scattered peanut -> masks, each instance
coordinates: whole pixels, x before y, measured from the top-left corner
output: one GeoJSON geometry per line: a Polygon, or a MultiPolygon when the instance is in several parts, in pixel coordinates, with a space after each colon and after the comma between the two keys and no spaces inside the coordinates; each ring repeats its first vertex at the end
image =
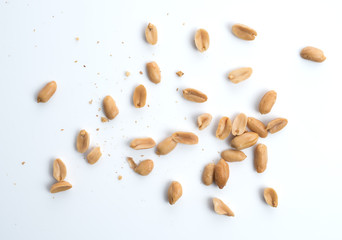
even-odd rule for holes
{"type": "Polygon", "coordinates": [[[129,157],[127,157],[127,160],[131,168],[137,173],[143,176],[145,176],[149,175],[152,170],[153,170],[154,166],[154,165],[153,161],[149,159],[141,161],[138,165],[134,162],[133,158],[129,157]]]}
{"type": "Polygon", "coordinates": [[[317,62],[321,62],[320,63],[326,60],[326,56],[325,58],[323,51],[317,48],[308,46],[302,49],[300,54],[302,58],[313,61],[317,62]]]}
{"type": "Polygon", "coordinates": [[[207,186],[212,184],[214,180],[214,175],[215,165],[214,163],[210,163],[206,165],[203,172],[202,176],[202,180],[205,185],[207,185],[207,186]]]}
{"type": "Polygon", "coordinates": [[[198,136],[193,133],[189,132],[176,132],[172,134],[172,137],[175,142],[185,144],[191,145],[199,143],[198,142],[198,136]]]}
{"type": "Polygon", "coordinates": [[[168,192],[168,198],[169,202],[171,205],[175,204],[182,195],[182,187],[180,183],[176,181],[173,181],[169,187],[168,192]]]}
{"type": "Polygon", "coordinates": [[[66,167],[62,160],[60,159],[55,159],[53,163],[53,177],[58,181],[63,181],[65,179],[67,172],[66,167]]]}
{"type": "Polygon", "coordinates": [[[169,153],[177,146],[177,142],[174,141],[172,136],[169,137],[165,139],[157,145],[156,150],[156,154],[161,155],[165,155],[169,153]]]}
{"type": "Polygon", "coordinates": [[[103,101],[103,106],[104,112],[107,118],[111,120],[112,120],[118,115],[119,111],[114,100],[111,96],[109,96],[109,95],[105,97],[103,101]]]}
{"type": "Polygon", "coordinates": [[[277,93],[273,90],[269,91],[262,97],[262,98],[259,104],[259,112],[262,114],[266,114],[270,112],[272,108],[275,103],[277,97],[277,93]]]}
{"type": "Polygon", "coordinates": [[[232,127],[232,133],[235,137],[236,136],[243,134],[245,132],[247,123],[247,116],[245,114],[241,113],[237,115],[233,122],[232,127]]]}
{"type": "Polygon", "coordinates": [[[57,87],[57,85],[55,81],[50,81],[52,82],[47,83],[41,90],[38,94],[37,101],[38,103],[41,102],[45,103],[46,102],[53,96],[56,91],[57,87]]]}
{"type": "Polygon", "coordinates": [[[234,35],[241,39],[251,41],[249,40],[254,40],[257,35],[257,32],[253,29],[245,25],[241,24],[236,24],[232,26],[232,31],[234,35]]]}
{"type": "Polygon", "coordinates": [[[218,125],[216,132],[216,137],[222,140],[226,139],[229,135],[231,131],[232,127],[232,125],[231,120],[227,117],[222,117],[219,122],[218,125]]]}
{"type": "Polygon", "coordinates": [[[229,166],[226,161],[225,161],[222,159],[220,159],[218,163],[215,165],[214,172],[214,178],[215,182],[220,189],[224,188],[228,180],[229,176],[229,166]]]}
{"type": "Polygon", "coordinates": [[[207,101],[207,96],[203,93],[195,89],[192,88],[188,88],[183,90],[183,97],[188,100],[191,101],[199,103],[202,103],[207,101]]]}
{"type": "Polygon", "coordinates": [[[265,171],[267,166],[268,158],[267,148],[266,145],[262,144],[258,144],[255,149],[254,154],[254,162],[255,168],[258,173],[261,173],[265,171]]]}
{"type": "Polygon", "coordinates": [[[220,215],[235,216],[232,210],[221,200],[217,198],[213,198],[214,211],[218,214],[220,215]]]}
{"type": "Polygon", "coordinates": [[[200,52],[202,52],[206,51],[209,47],[210,39],[209,40],[209,35],[207,31],[203,29],[198,29],[195,35],[195,44],[197,48],[200,52]]]}
{"type": "Polygon", "coordinates": [[[152,24],[150,22],[146,28],[145,33],[146,40],[149,44],[154,45],[157,43],[158,39],[157,28],[152,24]]]}
{"type": "Polygon", "coordinates": [[[230,149],[222,152],[221,155],[222,159],[223,159],[228,162],[240,162],[244,160],[247,157],[242,151],[230,149]]]}
{"type": "Polygon", "coordinates": [[[144,149],[148,149],[153,147],[156,145],[155,141],[151,138],[135,138],[137,139],[133,139],[130,144],[130,147],[136,150],[144,149]]]}
{"type": "Polygon", "coordinates": [[[78,152],[83,153],[87,151],[89,146],[90,140],[89,134],[84,130],[81,130],[78,135],[77,138],[76,144],[77,150],[78,152]]]}
{"type": "Polygon", "coordinates": [[[272,134],[277,132],[281,130],[287,125],[288,121],[287,119],[283,118],[278,118],[273,120],[268,123],[266,129],[272,134]]]}
{"type": "Polygon", "coordinates": [[[161,74],[160,69],[156,62],[150,62],[146,64],[147,73],[150,80],[151,81],[156,84],[160,83],[161,79],[161,74]]]}
{"type": "Polygon", "coordinates": [[[198,126],[199,130],[202,130],[206,128],[211,123],[212,119],[212,115],[208,113],[205,113],[198,116],[197,121],[198,126]]]}
{"type": "Polygon", "coordinates": [[[229,73],[228,78],[232,83],[236,84],[241,82],[247,79],[251,76],[252,72],[252,68],[248,67],[244,67],[244,68],[235,69],[229,73]]]}
{"type": "Polygon", "coordinates": [[[246,132],[239,136],[234,137],[231,142],[232,147],[236,148],[237,150],[241,150],[252,146],[255,145],[258,140],[259,135],[257,133],[251,132],[246,132]]]}
{"type": "Polygon", "coordinates": [[[50,191],[51,193],[55,193],[68,190],[68,189],[72,188],[72,185],[68,182],[64,181],[60,181],[56,183],[51,186],[50,191]]]}
{"type": "Polygon", "coordinates": [[[276,192],[273,188],[265,188],[264,191],[264,198],[267,204],[273,207],[277,207],[278,205],[278,196],[276,192]]]}
{"type": "Polygon", "coordinates": [[[259,120],[252,117],[248,117],[247,124],[248,128],[253,132],[257,133],[259,136],[259,137],[263,138],[267,137],[268,133],[267,129],[266,131],[266,126],[259,120]]]}
{"type": "Polygon", "coordinates": [[[133,95],[133,103],[136,108],[140,108],[144,107],[146,103],[146,99],[147,95],[146,88],[142,85],[140,85],[136,87],[133,95]]]}

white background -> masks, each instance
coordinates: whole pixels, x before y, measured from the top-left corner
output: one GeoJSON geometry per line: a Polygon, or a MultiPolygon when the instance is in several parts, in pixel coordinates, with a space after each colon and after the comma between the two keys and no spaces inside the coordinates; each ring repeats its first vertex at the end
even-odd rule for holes
{"type": "Polygon", "coordinates": [[[341,239],[342,199],[341,131],[341,27],[342,17],[339,1],[192,1],[104,1],[0,0],[0,104],[1,108],[0,131],[0,239],[260,239],[341,239]],[[240,111],[266,122],[276,117],[285,117],[290,121],[284,130],[259,141],[268,146],[269,162],[265,173],[257,174],[253,167],[253,148],[245,150],[247,158],[244,162],[230,164],[231,174],[227,185],[222,191],[213,185],[208,187],[201,183],[202,170],[207,163],[219,160],[221,151],[229,148],[228,142],[218,140],[214,135],[219,118],[226,115],[232,118],[240,111]],[[179,145],[170,155],[158,157],[153,149],[136,151],[129,148],[129,143],[133,138],[150,136],[158,142],[178,130],[195,132],[199,137],[199,144],[193,146],[179,145]],[[100,146],[104,156],[94,165],[89,165],[81,154],[75,150],[75,140],[79,129],[85,129],[91,134],[91,146],[100,146]],[[52,175],[52,161],[59,157],[67,164],[68,174],[66,180],[73,184],[72,190],[52,195],[48,190],[54,182],[52,175]],[[107,123],[99,121],[104,112],[98,110],[106,94],[112,95],[121,111],[116,119],[107,123]],[[125,161],[128,155],[139,161],[150,157],[156,164],[150,176],[143,177],[134,173],[125,161]],[[257,110],[258,102],[264,93],[272,88],[278,92],[277,102],[269,115],[261,116],[257,110]],[[229,31],[234,23],[244,23],[259,32],[255,41],[247,42],[237,38],[229,31]],[[309,45],[323,49],[328,60],[320,64],[301,59],[299,53],[302,48],[309,45]],[[208,52],[200,53],[194,48],[193,37],[197,28],[204,28],[210,33],[210,46],[208,52]],[[236,86],[227,80],[228,71],[245,66],[254,68],[250,79],[236,86]],[[59,85],[56,93],[47,104],[36,104],[37,92],[52,79],[59,85]],[[183,196],[175,205],[169,206],[165,195],[171,180],[178,180],[183,185],[183,196]],[[208,95],[208,102],[201,104],[191,103],[182,98],[181,90],[188,87],[199,89],[208,95]],[[148,93],[147,106],[141,109],[134,108],[131,101],[133,90],[139,84],[144,84],[148,93]],[[162,70],[162,82],[156,86],[147,79],[145,64],[154,59],[162,70]],[[219,197],[230,206],[236,216],[232,218],[215,214],[211,202],[211,197],[219,197]],[[263,187],[274,187],[279,194],[279,206],[275,210],[264,203],[262,193],[263,187]],[[144,30],[149,21],[158,27],[158,44],[154,46],[145,43],[144,30]],[[213,122],[206,130],[197,131],[196,116],[205,112],[213,114],[213,122]],[[177,77],[175,72],[181,70],[186,74],[181,78],[177,77]],[[126,78],[124,72],[130,70],[131,76],[126,78]]]}

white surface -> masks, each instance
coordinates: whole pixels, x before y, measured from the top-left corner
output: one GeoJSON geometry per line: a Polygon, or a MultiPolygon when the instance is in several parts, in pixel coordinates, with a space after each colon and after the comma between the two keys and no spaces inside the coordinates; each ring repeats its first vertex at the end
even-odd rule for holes
{"type": "Polygon", "coordinates": [[[1,0],[0,5],[0,100],[1,110],[0,155],[0,239],[257,239],[341,239],[341,174],[342,168],[340,151],[342,130],[338,123],[341,118],[341,37],[340,25],[342,18],[338,1],[287,1],[281,4],[274,1],[66,1],[1,0]],[[248,157],[244,162],[230,164],[231,173],[227,187],[221,190],[214,186],[206,187],[201,182],[201,172],[208,162],[219,160],[219,152],[230,147],[228,143],[215,138],[214,133],[219,117],[226,115],[233,118],[239,111],[266,121],[276,117],[287,117],[290,123],[284,130],[259,141],[266,144],[269,150],[269,162],[266,172],[259,174],[254,171],[252,148],[245,151],[248,157]],[[135,151],[129,148],[129,141],[136,137],[151,136],[158,142],[177,130],[192,131],[199,135],[200,143],[195,146],[178,146],[170,155],[159,157],[151,150],[135,151]],[[75,139],[79,130],[85,128],[91,134],[91,146],[99,145],[103,150],[103,157],[96,165],[89,165],[75,149],[75,139]],[[52,174],[52,161],[59,156],[66,164],[68,171],[67,179],[74,185],[69,191],[52,195],[48,189],[54,181],[52,174]],[[121,111],[118,117],[108,123],[101,123],[101,99],[108,94],[112,95],[121,111]],[[134,173],[127,164],[126,155],[138,160],[149,158],[155,161],[155,168],[149,176],[142,177],[134,173]],[[257,30],[258,35],[255,41],[247,43],[231,35],[230,28],[233,23],[243,23],[257,30]],[[278,91],[278,99],[270,115],[262,116],[257,112],[258,100],[269,89],[278,91]],[[324,50],[327,59],[322,65],[299,58],[299,50],[309,44],[324,50]],[[193,36],[197,28],[207,28],[211,40],[209,50],[201,55],[193,46],[193,36]],[[35,100],[38,90],[51,79],[57,82],[59,90],[47,104],[37,104],[35,100]],[[235,86],[227,80],[229,70],[250,65],[254,71],[250,79],[235,86]],[[181,89],[191,87],[204,91],[209,99],[205,104],[198,104],[186,101],[180,95],[181,89]],[[131,102],[133,88],[139,84],[144,84],[148,92],[147,108],[135,109],[131,102]],[[183,186],[183,197],[173,206],[168,205],[165,194],[171,180],[178,180],[183,186]],[[211,197],[219,197],[235,211],[235,219],[217,215],[212,210],[211,197]],[[162,82],[156,86],[146,78],[145,63],[156,60],[162,71],[162,82]],[[261,194],[263,187],[275,187],[279,196],[279,207],[275,210],[264,203],[261,194]],[[148,45],[144,39],[144,30],[149,21],[158,27],[159,40],[156,46],[148,45]],[[206,130],[199,132],[196,127],[196,117],[205,111],[213,114],[213,123],[206,130]],[[181,79],[175,75],[181,69],[185,74],[181,79]],[[124,72],[129,70],[132,75],[125,80],[124,72]]]}

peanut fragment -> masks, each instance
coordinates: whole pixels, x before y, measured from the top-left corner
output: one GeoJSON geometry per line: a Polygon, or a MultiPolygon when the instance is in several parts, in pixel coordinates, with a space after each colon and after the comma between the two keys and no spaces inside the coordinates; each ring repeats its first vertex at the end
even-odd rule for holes
{"type": "Polygon", "coordinates": [[[222,159],[220,159],[218,163],[215,165],[214,172],[214,178],[215,182],[220,189],[224,188],[228,180],[229,176],[229,166],[226,161],[225,161],[222,159]]]}
{"type": "Polygon", "coordinates": [[[145,34],[146,40],[149,44],[154,45],[156,44],[158,40],[158,36],[157,29],[153,24],[149,23],[145,30],[145,34]]]}
{"type": "Polygon", "coordinates": [[[53,163],[53,177],[58,181],[63,181],[65,179],[67,172],[66,167],[62,160],[60,159],[55,159],[53,163]]]}
{"type": "Polygon", "coordinates": [[[64,181],[60,181],[56,183],[51,186],[50,191],[51,193],[55,193],[68,190],[68,189],[72,188],[72,185],[68,182],[64,181]]]}
{"type": "Polygon", "coordinates": [[[245,114],[241,113],[237,115],[233,122],[232,127],[232,133],[235,137],[236,136],[243,134],[245,132],[247,123],[247,116],[245,114]]]}
{"type": "Polygon", "coordinates": [[[277,207],[278,205],[278,196],[276,192],[273,188],[265,188],[264,191],[264,198],[267,204],[273,207],[277,207]]]}
{"type": "Polygon", "coordinates": [[[268,91],[262,98],[259,104],[259,112],[262,114],[266,114],[270,112],[272,108],[276,101],[277,95],[277,93],[273,90],[269,91],[268,91]]]}
{"type": "Polygon", "coordinates": [[[207,31],[203,29],[198,29],[195,35],[195,44],[197,49],[201,52],[202,52],[206,51],[209,47],[210,39],[209,40],[209,35],[207,31]]]}
{"type": "Polygon", "coordinates": [[[232,125],[231,120],[227,117],[222,117],[219,122],[218,125],[216,132],[216,137],[222,140],[226,139],[229,135],[231,131],[232,127],[232,125]]]}
{"type": "Polygon", "coordinates": [[[102,155],[100,148],[101,147],[96,147],[92,149],[87,156],[88,163],[93,164],[94,164],[99,160],[102,155]]]}
{"type": "Polygon", "coordinates": [[[169,153],[177,146],[177,142],[174,141],[172,136],[168,137],[158,144],[156,148],[156,154],[161,155],[165,155],[169,153]]]}
{"type": "Polygon", "coordinates": [[[185,144],[191,145],[199,143],[198,142],[198,136],[193,133],[189,132],[176,132],[172,134],[172,137],[175,142],[185,144]]]}
{"type": "Polygon", "coordinates": [[[228,78],[232,83],[236,84],[241,82],[247,79],[251,76],[252,72],[252,68],[248,67],[243,67],[245,68],[239,68],[234,70],[229,73],[228,78]]]}
{"type": "Polygon", "coordinates": [[[135,88],[133,96],[133,103],[136,108],[140,108],[144,107],[146,103],[146,99],[147,95],[146,88],[142,85],[140,85],[135,88]]]}
{"type": "Polygon", "coordinates": [[[317,48],[308,46],[302,49],[300,54],[302,58],[313,61],[318,62],[322,62],[326,60],[326,56],[325,58],[323,51],[317,48]]]}
{"type": "Polygon", "coordinates": [[[266,145],[262,144],[258,144],[255,149],[254,154],[254,162],[255,168],[258,173],[261,173],[265,171],[267,166],[268,158],[267,149],[266,145]]]}
{"type": "Polygon", "coordinates": [[[232,31],[234,35],[241,39],[251,41],[249,40],[254,40],[257,35],[257,32],[253,29],[245,25],[241,24],[236,24],[232,26],[232,31]]]}
{"type": "Polygon", "coordinates": [[[253,132],[246,132],[239,136],[234,137],[231,142],[232,147],[236,148],[237,150],[241,150],[252,146],[255,145],[258,140],[258,134],[253,132]]]}
{"type": "Polygon", "coordinates": [[[207,185],[207,186],[212,184],[214,180],[214,173],[215,165],[214,163],[210,163],[206,165],[203,172],[202,176],[202,180],[205,185],[207,185]]]}
{"type": "Polygon", "coordinates": [[[181,71],[179,71],[175,73],[180,77],[181,77],[185,74],[181,71]]]}
{"type": "Polygon", "coordinates": [[[155,141],[151,138],[135,138],[137,139],[133,139],[130,144],[130,147],[136,150],[147,149],[154,147],[156,145],[155,141]]]}
{"type": "Polygon", "coordinates": [[[37,101],[38,103],[41,102],[45,103],[46,102],[53,96],[57,88],[57,85],[55,81],[52,81],[48,83],[40,90],[39,94],[38,92],[37,101]]]}
{"type": "Polygon", "coordinates": [[[188,88],[183,90],[183,97],[188,100],[191,101],[199,103],[202,103],[207,101],[207,96],[203,93],[202,92],[192,88],[188,88]]]}
{"type": "Polygon", "coordinates": [[[283,118],[278,118],[273,120],[268,123],[266,129],[272,134],[277,132],[281,130],[287,125],[288,121],[287,119],[283,118]]]}
{"type": "Polygon", "coordinates": [[[206,128],[211,123],[212,119],[212,115],[208,113],[205,113],[203,114],[199,116],[198,115],[197,122],[199,130],[202,130],[206,128]]]}
{"type": "Polygon", "coordinates": [[[257,133],[259,136],[259,137],[263,138],[267,137],[268,133],[267,129],[266,131],[266,126],[259,120],[255,118],[251,117],[248,117],[247,124],[248,128],[253,132],[257,133]]]}
{"type": "Polygon", "coordinates": [[[154,166],[154,165],[153,161],[149,159],[141,161],[138,165],[134,162],[133,158],[129,157],[127,157],[127,160],[131,168],[137,173],[143,176],[145,176],[149,175],[152,170],[153,170],[154,166]]]}
{"type": "Polygon", "coordinates": [[[247,157],[242,151],[230,149],[222,152],[221,155],[222,159],[223,159],[228,162],[239,162],[244,160],[247,157]]]}
{"type": "Polygon", "coordinates": [[[232,210],[221,200],[217,198],[213,198],[214,211],[218,214],[220,215],[235,216],[232,210]]]}
{"type": "Polygon", "coordinates": [[[89,134],[85,131],[87,130],[81,130],[78,135],[77,137],[76,146],[78,152],[83,153],[87,151],[89,146],[90,140],[89,134]]]}
{"type": "Polygon", "coordinates": [[[148,76],[150,80],[151,81],[156,84],[160,83],[161,79],[161,74],[160,69],[156,62],[153,61],[146,64],[146,68],[147,70],[148,76]]]}
{"type": "Polygon", "coordinates": [[[182,196],[182,187],[180,183],[176,181],[173,181],[169,187],[168,192],[168,199],[170,204],[172,205],[176,203],[178,199],[182,196]]]}
{"type": "Polygon", "coordinates": [[[111,120],[112,120],[118,115],[119,111],[114,100],[111,96],[109,96],[109,95],[105,97],[103,101],[103,106],[104,112],[107,118],[111,120]]]}

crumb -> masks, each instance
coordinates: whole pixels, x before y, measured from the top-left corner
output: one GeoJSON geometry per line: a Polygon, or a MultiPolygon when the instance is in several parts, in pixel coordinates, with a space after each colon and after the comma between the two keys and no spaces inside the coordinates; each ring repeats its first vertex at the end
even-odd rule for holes
{"type": "Polygon", "coordinates": [[[52,198],[55,199],[54,195],[52,198]]]}
{"type": "Polygon", "coordinates": [[[124,41],[120,42],[123,44],[124,44],[124,41]]]}
{"type": "Polygon", "coordinates": [[[185,118],[184,116],[184,120],[187,120],[186,116],[185,118]]]}
{"type": "Polygon", "coordinates": [[[129,77],[130,76],[130,72],[128,71],[125,72],[126,77],[129,77]]]}
{"type": "Polygon", "coordinates": [[[64,129],[60,129],[60,131],[64,131],[64,129]]]}
{"type": "Polygon", "coordinates": [[[24,161],[20,164],[24,165],[26,162],[24,161]]]}
{"type": "Polygon", "coordinates": [[[101,122],[108,122],[108,119],[105,117],[101,117],[101,122]]]}
{"type": "Polygon", "coordinates": [[[108,55],[111,57],[112,57],[112,54],[108,55]]]}
{"type": "Polygon", "coordinates": [[[165,14],[168,16],[169,16],[169,13],[165,14]]]}
{"type": "Polygon", "coordinates": [[[77,63],[79,61],[75,60],[74,63],[77,63]]]}
{"type": "Polygon", "coordinates": [[[33,32],[36,32],[36,29],[33,29],[33,32]]]}
{"type": "Polygon", "coordinates": [[[141,155],[141,157],[144,157],[144,155],[141,155]]]}
{"type": "Polygon", "coordinates": [[[131,59],[130,55],[128,58],[131,59]]]}
{"type": "Polygon", "coordinates": [[[178,101],[175,101],[175,103],[178,103],[178,101]]]}
{"type": "Polygon", "coordinates": [[[179,71],[175,73],[180,77],[181,77],[185,74],[181,71],[179,71]]]}
{"type": "Polygon", "coordinates": [[[118,177],[118,180],[122,180],[122,176],[120,174],[118,177]]]}
{"type": "Polygon", "coordinates": [[[150,126],[147,126],[148,129],[150,126]]]}
{"type": "Polygon", "coordinates": [[[99,71],[97,74],[98,75],[100,75],[99,71]]]}
{"type": "Polygon", "coordinates": [[[89,102],[89,104],[92,104],[93,103],[93,99],[92,98],[89,102]]]}
{"type": "Polygon", "coordinates": [[[84,68],[86,68],[86,65],[83,65],[84,68]]]}
{"type": "Polygon", "coordinates": [[[52,16],[53,19],[55,16],[52,16]]]}
{"type": "Polygon", "coordinates": [[[99,42],[101,41],[97,41],[97,44],[101,43],[99,42]]]}
{"type": "Polygon", "coordinates": [[[147,106],[150,107],[149,103],[147,106]]]}
{"type": "Polygon", "coordinates": [[[96,115],[96,117],[99,117],[99,115],[96,115]]]}
{"type": "Polygon", "coordinates": [[[98,108],[98,111],[101,111],[101,108],[98,108]]]}
{"type": "Polygon", "coordinates": [[[183,22],[182,25],[185,26],[185,22],[183,22]]]}
{"type": "Polygon", "coordinates": [[[96,131],[99,131],[99,128],[97,128],[96,131]]]}
{"type": "Polygon", "coordinates": [[[33,46],[36,48],[37,46],[38,45],[33,46]]]}
{"type": "Polygon", "coordinates": [[[135,123],[137,123],[137,120],[135,120],[135,123]]]}
{"type": "Polygon", "coordinates": [[[142,76],[143,72],[142,71],[139,72],[142,76]]]}
{"type": "Polygon", "coordinates": [[[202,151],[204,151],[204,148],[202,148],[202,151]]]}
{"type": "Polygon", "coordinates": [[[178,88],[175,90],[178,91],[180,89],[178,88]]]}
{"type": "Polygon", "coordinates": [[[79,41],[79,37],[76,37],[75,40],[78,41],[79,41]]]}
{"type": "Polygon", "coordinates": [[[108,152],[108,156],[110,157],[111,156],[108,152]]]}
{"type": "Polygon", "coordinates": [[[14,186],[16,186],[16,183],[13,183],[14,186]]]}

